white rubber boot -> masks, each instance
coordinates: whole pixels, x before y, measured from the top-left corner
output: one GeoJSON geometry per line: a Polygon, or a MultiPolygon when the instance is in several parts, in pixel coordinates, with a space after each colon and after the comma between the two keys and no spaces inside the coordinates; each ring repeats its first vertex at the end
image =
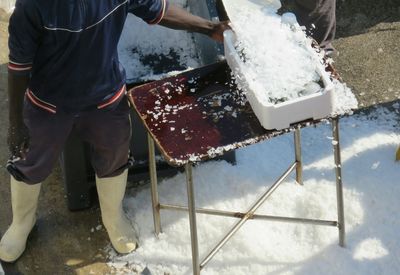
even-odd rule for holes
{"type": "Polygon", "coordinates": [[[21,256],[25,249],[28,236],[36,222],[36,213],[41,185],[41,183],[33,185],[29,185],[23,182],[16,181],[12,176],[11,179],[11,196],[13,220],[10,226],[2,238],[0,244],[0,259],[6,262],[14,262],[21,256]]]}
{"type": "Polygon", "coordinates": [[[130,222],[126,217],[122,207],[122,201],[125,193],[128,171],[126,170],[120,175],[115,177],[103,178],[98,178],[96,175],[96,183],[100,205],[103,223],[108,233],[111,242],[115,250],[119,253],[124,254],[129,253],[136,249],[137,245],[137,240],[136,233],[130,222]]]}

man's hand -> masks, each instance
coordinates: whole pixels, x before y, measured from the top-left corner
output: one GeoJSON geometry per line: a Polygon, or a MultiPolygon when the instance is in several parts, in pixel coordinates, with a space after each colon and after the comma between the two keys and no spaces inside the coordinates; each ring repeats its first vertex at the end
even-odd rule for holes
{"type": "Polygon", "coordinates": [[[185,30],[188,31],[201,33],[207,35],[213,39],[219,42],[223,42],[223,31],[230,28],[228,22],[229,21],[219,22],[213,22],[197,16],[193,15],[187,11],[175,5],[170,4],[163,18],[159,24],[166,27],[173,29],[185,30]]]}
{"type": "Polygon", "coordinates": [[[12,156],[17,156],[23,158],[25,157],[25,151],[28,146],[29,139],[29,135],[27,127],[22,123],[11,123],[8,130],[7,142],[8,144],[9,150],[12,156]]]}
{"type": "Polygon", "coordinates": [[[222,43],[224,38],[223,37],[223,32],[226,30],[231,29],[230,24],[229,26],[230,22],[228,21],[223,21],[225,22],[221,22],[215,23],[213,30],[210,32],[209,36],[216,41],[222,43]]]}

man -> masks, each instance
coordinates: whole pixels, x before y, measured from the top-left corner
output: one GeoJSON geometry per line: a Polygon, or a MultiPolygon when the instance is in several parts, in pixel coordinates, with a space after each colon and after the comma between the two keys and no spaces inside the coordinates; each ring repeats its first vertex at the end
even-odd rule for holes
{"type": "MultiPolygon", "coordinates": [[[[25,249],[27,238],[36,220],[36,212],[41,183],[50,173],[72,128],[78,132],[82,139],[88,142],[91,148],[91,161],[96,174],[96,182],[103,222],[115,251],[122,253],[129,253],[137,247],[136,233],[123,213],[122,204],[127,178],[128,155],[130,136],[129,106],[125,96],[125,73],[118,60],[117,45],[128,13],[132,13],[150,24],[160,24],[170,28],[199,32],[205,34],[218,41],[223,41],[222,33],[227,28],[227,23],[214,23],[191,14],[163,0],[79,0],[74,1],[54,0],[17,0],[15,9],[10,19],[9,30],[9,48],[10,52],[9,73],[9,122],[8,144],[13,157],[7,164],[7,168],[11,175],[11,194],[13,217],[12,223],[0,242],[0,259],[7,262],[12,262],[18,259],[25,249]]],[[[138,39],[145,34],[137,34],[138,39]]]]}
{"type": "Polygon", "coordinates": [[[335,50],[331,44],[335,37],[336,27],[336,0],[296,0],[295,2],[296,6],[295,11],[300,25],[304,25],[310,32],[310,34],[328,54],[332,53],[335,50]]]}
{"type": "Polygon", "coordinates": [[[297,20],[301,26],[305,26],[308,34],[318,42],[320,46],[324,49],[327,55],[332,55],[335,50],[331,44],[335,37],[336,27],[336,0],[282,0],[283,7],[282,8],[281,13],[286,10],[289,10],[296,14],[297,20]]]}

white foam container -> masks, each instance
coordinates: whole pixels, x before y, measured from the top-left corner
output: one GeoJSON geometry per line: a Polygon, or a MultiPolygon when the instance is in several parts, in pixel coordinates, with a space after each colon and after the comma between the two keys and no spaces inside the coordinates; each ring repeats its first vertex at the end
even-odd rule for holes
{"type": "Polygon", "coordinates": [[[236,79],[241,89],[243,89],[250,104],[254,112],[262,126],[267,129],[281,129],[288,128],[293,123],[309,119],[320,119],[325,117],[332,113],[333,106],[332,101],[332,96],[334,88],[328,74],[320,69],[318,72],[320,74],[324,87],[321,91],[308,95],[303,96],[280,103],[275,104],[262,102],[258,99],[254,91],[251,90],[244,74],[243,66],[245,65],[240,58],[235,48],[236,41],[236,37],[232,30],[224,31],[224,39],[225,55],[227,62],[233,73],[237,75],[236,79]]]}

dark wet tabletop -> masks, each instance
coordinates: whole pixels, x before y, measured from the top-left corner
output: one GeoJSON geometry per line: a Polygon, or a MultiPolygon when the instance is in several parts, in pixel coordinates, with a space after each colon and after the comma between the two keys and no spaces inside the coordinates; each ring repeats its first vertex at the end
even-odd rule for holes
{"type": "Polygon", "coordinates": [[[180,166],[186,163],[200,161],[221,155],[225,152],[270,138],[293,130],[297,127],[302,127],[317,123],[320,121],[308,121],[292,125],[290,128],[282,130],[267,130],[262,127],[242,93],[237,88],[231,79],[230,70],[225,61],[183,73],[177,76],[150,83],[131,89],[128,93],[130,101],[159,148],[168,163],[175,166],[180,166]]]}

